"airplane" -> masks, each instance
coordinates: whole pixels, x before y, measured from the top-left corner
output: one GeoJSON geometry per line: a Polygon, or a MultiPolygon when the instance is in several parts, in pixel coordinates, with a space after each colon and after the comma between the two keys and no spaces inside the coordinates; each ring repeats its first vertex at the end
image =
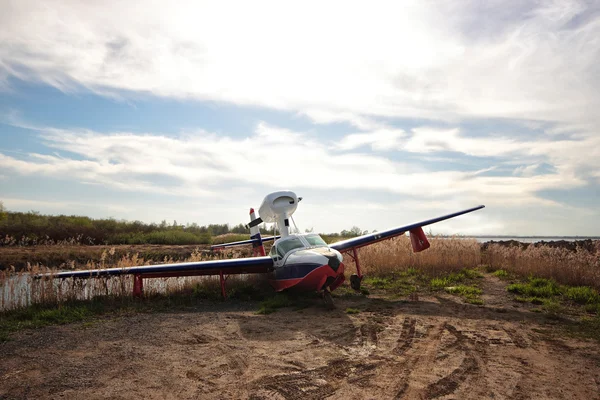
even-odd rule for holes
{"type": "Polygon", "coordinates": [[[371,233],[330,244],[327,244],[317,233],[291,233],[290,220],[295,224],[292,216],[303,198],[288,190],[269,193],[264,199],[259,209],[257,218],[254,209],[250,208],[250,239],[211,246],[212,251],[218,251],[228,247],[252,244],[253,248],[253,257],[167,264],[122,268],[96,269],[91,270],[62,272],[53,274],[42,274],[35,277],[68,278],[86,278],[128,275],[133,275],[133,295],[137,297],[143,296],[143,279],[188,276],[219,275],[222,295],[226,299],[225,281],[229,275],[257,273],[267,274],[269,282],[276,291],[291,290],[320,292],[327,305],[333,306],[331,292],[340,286],[345,280],[345,255],[355,263],[357,273],[350,275],[350,285],[355,290],[359,291],[363,277],[357,250],[365,246],[405,234],[409,232],[413,251],[418,252],[428,249],[430,244],[422,228],[429,225],[475,211],[486,207],[481,205],[435,218],[379,232],[371,233]],[[263,223],[273,223],[280,234],[262,238],[259,227],[263,223]],[[274,241],[269,254],[265,253],[264,242],[274,241]]]}

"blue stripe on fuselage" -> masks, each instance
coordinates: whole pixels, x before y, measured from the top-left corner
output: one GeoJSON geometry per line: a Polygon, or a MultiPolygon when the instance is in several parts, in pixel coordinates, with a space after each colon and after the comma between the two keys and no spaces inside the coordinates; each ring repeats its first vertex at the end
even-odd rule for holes
{"type": "Polygon", "coordinates": [[[300,263],[296,264],[290,264],[275,268],[273,273],[276,280],[291,279],[296,279],[304,277],[317,268],[321,267],[324,264],[314,263],[300,263]]]}

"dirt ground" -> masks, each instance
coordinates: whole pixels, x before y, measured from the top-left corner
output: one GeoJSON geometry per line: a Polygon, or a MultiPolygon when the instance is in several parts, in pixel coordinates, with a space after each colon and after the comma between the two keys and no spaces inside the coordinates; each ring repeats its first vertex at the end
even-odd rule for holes
{"type": "Polygon", "coordinates": [[[317,298],[310,307],[300,310],[286,308],[269,315],[256,315],[257,303],[210,303],[171,313],[149,313],[103,318],[92,323],[68,325],[21,332],[0,347],[0,398],[151,399],[409,399],[600,399],[600,347],[597,342],[574,339],[567,336],[557,327],[560,322],[530,311],[527,306],[512,301],[500,280],[486,275],[484,286],[485,306],[464,305],[458,298],[447,295],[396,300],[381,298],[361,298],[336,299],[337,309],[326,311],[317,298]],[[359,314],[346,314],[347,307],[361,309],[359,314]]]}

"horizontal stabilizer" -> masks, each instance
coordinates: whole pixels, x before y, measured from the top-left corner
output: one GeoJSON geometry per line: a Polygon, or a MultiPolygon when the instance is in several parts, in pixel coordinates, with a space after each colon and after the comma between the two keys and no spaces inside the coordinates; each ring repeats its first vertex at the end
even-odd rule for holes
{"type": "MultiPolygon", "coordinates": [[[[229,247],[244,245],[258,243],[258,239],[248,239],[250,240],[245,240],[241,241],[226,243],[213,245],[211,246],[211,250],[217,250],[222,248],[229,247]]],[[[272,236],[261,238],[262,242],[268,241],[272,241],[277,239],[281,237],[278,235],[276,236],[272,236]]]]}

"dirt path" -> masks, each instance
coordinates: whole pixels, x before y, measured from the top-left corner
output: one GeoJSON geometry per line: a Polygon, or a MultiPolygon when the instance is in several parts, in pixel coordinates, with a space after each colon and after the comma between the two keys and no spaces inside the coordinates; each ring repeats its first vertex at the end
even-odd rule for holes
{"type": "Polygon", "coordinates": [[[587,342],[545,333],[556,329],[545,317],[522,308],[508,297],[500,280],[487,276],[484,287],[486,307],[463,304],[454,297],[420,297],[418,301],[394,301],[383,299],[337,299],[337,310],[325,311],[317,299],[312,307],[298,311],[284,309],[269,315],[256,315],[257,304],[213,304],[195,307],[183,312],[144,314],[107,319],[84,325],[80,324],[21,332],[11,341],[0,346],[0,398],[78,398],[201,399],[245,398],[254,399],[483,399],[600,399],[600,348],[596,342],[587,342]],[[346,307],[361,308],[360,314],[346,315],[346,307]]]}

